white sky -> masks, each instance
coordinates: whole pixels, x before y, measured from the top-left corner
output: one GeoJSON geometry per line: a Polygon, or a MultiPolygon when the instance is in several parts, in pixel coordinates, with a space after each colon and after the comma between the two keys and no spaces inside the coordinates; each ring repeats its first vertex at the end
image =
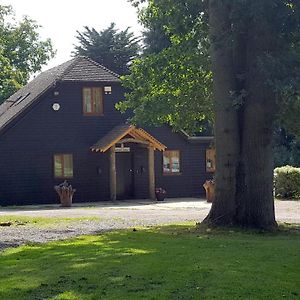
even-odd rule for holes
{"type": "Polygon", "coordinates": [[[93,27],[98,31],[107,28],[111,22],[116,23],[116,28],[123,30],[129,27],[139,37],[142,27],[138,23],[136,9],[126,0],[86,0],[82,1],[70,0],[0,0],[1,5],[12,5],[18,20],[24,15],[27,15],[42,26],[40,33],[43,39],[47,38],[51,39],[54,47],[57,51],[55,58],[50,61],[47,66],[42,69],[44,70],[64,62],[70,59],[73,46],[77,41],[75,38],[76,30],[82,31],[83,26],[93,27]]]}

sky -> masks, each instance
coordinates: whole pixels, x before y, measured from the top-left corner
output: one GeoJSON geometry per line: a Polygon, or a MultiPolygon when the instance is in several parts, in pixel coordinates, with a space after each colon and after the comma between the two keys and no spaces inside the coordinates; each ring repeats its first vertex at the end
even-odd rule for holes
{"type": "Polygon", "coordinates": [[[82,31],[84,26],[94,27],[98,31],[102,30],[108,27],[112,22],[116,23],[116,28],[123,30],[129,27],[138,36],[140,35],[142,28],[138,22],[136,9],[126,0],[86,0],[82,1],[62,0],[50,0],[46,1],[38,0],[0,0],[1,5],[11,5],[15,11],[17,20],[22,18],[25,14],[42,26],[40,33],[42,39],[50,38],[56,51],[56,56],[42,69],[44,70],[64,62],[71,58],[71,52],[74,48],[73,46],[76,42],[75,34],[77,30],[82,31]]]}

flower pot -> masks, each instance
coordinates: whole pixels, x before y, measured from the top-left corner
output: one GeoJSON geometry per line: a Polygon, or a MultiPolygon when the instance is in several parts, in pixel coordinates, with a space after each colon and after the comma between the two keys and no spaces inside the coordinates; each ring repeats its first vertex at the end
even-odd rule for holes
{"type": "Polygon", "coordinates": [[[215,195],[215,184],[214,180],[208,180],[204,183],[203,187],[204,187],[206,192],[206,196],[207,202],[212,203],[214,201],[215,195]]]}
{"type": "Polygon", "coordinates": [[[164,201],[165,198],[165,194],[157,193],[156,196],[157,201],[164,201]]]}
{"type": "Polygon", "coordinates": [[[73,189],[71,185],[66,182],[68,181],[64,181],[64,182],[54,187],[59,196],[62,208],[63,207],[70,207],[72,206],[72,202],[73,196],[76,191],[76,189],[73,189]]]}

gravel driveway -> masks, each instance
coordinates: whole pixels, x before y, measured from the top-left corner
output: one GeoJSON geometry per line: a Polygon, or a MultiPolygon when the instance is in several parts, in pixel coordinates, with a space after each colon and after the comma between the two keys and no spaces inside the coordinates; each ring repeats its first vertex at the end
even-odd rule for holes
{"type": "MultiPolygon", "coordinates": [[[[185,198],[181,199],[168,199],[163,202],[156,202],[144,200],[127,201],[78,204],[74,204],[72,208],[61,208],[57,205],[31,206],[27,206],[11,208],[4,208],[0,209],[0,215],[13,216],[45,217],[49,218],[53,217],[70,218],[92,218],[89,220],[76,220],[76,222],[67,222],[62,226],[40,227],[38,225],[32,226],[0,226],[0,250],[8,247],[17,246],[26,243],[45,242],[55,240],[63,239],[85,234],[93,234],[106,231],[141,226],[150,226],[175,223],[189,221],[197,222],[202,221],[209,211],[211,205],[204,200],[193,198],[185,198]]],[[[300,201],[275,201],[277,220],[281,222],[294,223],[300,223],[300,201]]]]}

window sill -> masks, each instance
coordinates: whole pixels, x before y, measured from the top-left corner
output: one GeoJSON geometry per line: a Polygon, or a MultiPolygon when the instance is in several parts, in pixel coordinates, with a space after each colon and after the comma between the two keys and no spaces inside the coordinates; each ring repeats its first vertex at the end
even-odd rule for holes
{"type": "Polygon", "coordinates": [[[89,116],[94,117],[96,116],[96,117],[100,116],[104,116],[104,114],[89,113],[84,113],[83,116],[91,117],[89,116]]]}
{"type": "Polygon", "coordinates": [[[178,176],[182,175],[182,172],[179,172],[175,173],[163,173],[163,176],[178,176]]]}

